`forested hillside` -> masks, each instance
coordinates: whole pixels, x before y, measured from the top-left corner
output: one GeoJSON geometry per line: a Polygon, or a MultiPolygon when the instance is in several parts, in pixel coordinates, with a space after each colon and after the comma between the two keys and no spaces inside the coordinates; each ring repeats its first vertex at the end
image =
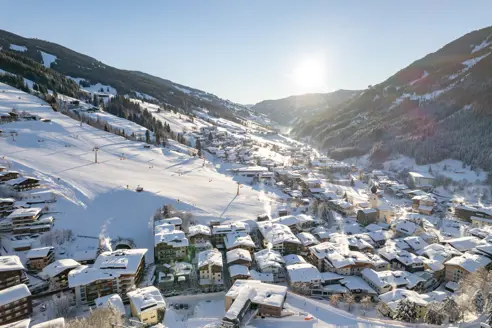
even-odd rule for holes
{"type": "Polygon", "coordinates": [[[209,93],[182,85],[142,72],[117,69],[88,56],[79,53],[57,44],[37,39],[25,38],[6,31],[0,30],[0,48],[4,51],[17,52],[19,56],[26,57],[58,72],[62,75],[77,78],[83,86],[102,84],[110,86],[117,90],[117,93],[122,95],[136,93],[141,93],[153,97],[162,102],[187,110],[197,107],[203,107],[220,116],[232,118],[234,112],[247,111],[245,107],[223,99],[209,93]]]}
{"type": "Polygon", "coordinates": [[[416,158],[418,163],[430,163],[449,158],[462,160],[466,163],[490,171],[492,167],[492,78],[492,26],[468,34],[456,40],[406,67],[382,83],[369,88],[358,96],[336,107],[318,114],[311,119],[295,126],[293,133],[300,137],[310,137],[315,144],[335,157],[340,159],[369,153],[374,163],[383,162],[390,154],[399,153],[416,158]]]}
{"type": "Polygon", "coordinates": [[[339,90],[331,93],[319,93],[299,95],[275,100],[265,100],[254,105],[251,109],[266,115],[271,119],[285,126],[291,125],[295,120],[309,120],[312,116],[336,106],[350,99],[360,93],[360,91],[346,90],[339,90]]]}

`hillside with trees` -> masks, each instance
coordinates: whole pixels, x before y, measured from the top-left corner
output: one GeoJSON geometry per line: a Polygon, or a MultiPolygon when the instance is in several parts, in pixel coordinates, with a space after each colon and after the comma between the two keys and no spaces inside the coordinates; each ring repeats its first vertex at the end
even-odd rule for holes
{"type": "Polygon", "coordinates": [[[418,164],[423,164],[437,162],[447,158],[459,159],[470,165],[492,171],[492,155],[483,149],[492,149],[492,48],[492,26],[468,34],[448,44],[437,51],[413,63],[378,85],[371,86],[359,95],[334,108],[322,110],[310,120],[305,120],[296,125],[292,131],[296,137],[309,137],[312,143],[335,158],[340,159],[369,154],[374,165],[384,161],[393,154],[398,153],[415,158],[418,164]]]}

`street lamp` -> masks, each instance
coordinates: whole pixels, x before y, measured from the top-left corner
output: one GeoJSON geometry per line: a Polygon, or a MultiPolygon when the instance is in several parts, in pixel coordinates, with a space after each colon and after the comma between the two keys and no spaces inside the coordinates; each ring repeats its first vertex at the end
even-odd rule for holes
{"type": "Polygon", "coordinates": [[[99,163],[97,161],[97,153],[99,149],[98,145],[97,147],[96,145],[93,149],[93,150],[95,154],[95,163],[99,163]]]}

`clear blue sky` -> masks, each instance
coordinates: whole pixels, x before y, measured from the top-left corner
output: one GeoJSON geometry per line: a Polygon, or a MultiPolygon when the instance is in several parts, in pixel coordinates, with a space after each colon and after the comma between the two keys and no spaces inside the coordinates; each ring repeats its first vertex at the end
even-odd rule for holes
{"type": "Polygon", "coordinates": [[[0,28],[28,37],[34,37],[55,42],[93,57],[109,65],[124,69],[139,70],[207,91],[239,103],[253,103],[266,99],[273,99],[306,92],[327,92],[337,89],[360,89],[380,82],[417,59],[470,31],[491,25],[492,0],[452,1],[437,0],[415,1],[364,0],[354,1],[310,1],[306,0],[292,1],[213,1],[117,0],[81,1],[42,1],[2,0],[0,28]],[[315,62],[306,73],[301,72],[302,82],[294,81],[298,75],[296,70],[306,60],[315,62]],[[322,83],[306,84],[311,74],[316,74],[316,79],[322,78],[322,83]]]}

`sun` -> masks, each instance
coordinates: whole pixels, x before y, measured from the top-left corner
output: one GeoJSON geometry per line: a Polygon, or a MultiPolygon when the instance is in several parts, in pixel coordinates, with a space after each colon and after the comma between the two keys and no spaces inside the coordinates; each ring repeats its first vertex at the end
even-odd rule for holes
{"type": "Polygon", "coordinates": [[[298,66],[293,70],[292,78],[294,82],[301,91],[309,92],[310,91],[318,91],[322,89],[325,84],[325,68],[323,63],[321,60],[313,58],[306,58],[299,62],[298,66]]]}

